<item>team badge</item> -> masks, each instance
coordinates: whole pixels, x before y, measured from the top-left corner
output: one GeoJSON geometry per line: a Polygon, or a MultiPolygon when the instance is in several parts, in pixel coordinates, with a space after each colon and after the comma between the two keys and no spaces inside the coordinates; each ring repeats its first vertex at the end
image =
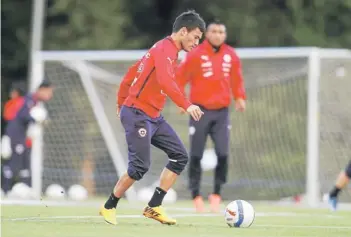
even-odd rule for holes
{"type": "Polygon", "coordinates": [[[144,128],[140,128],[138,131],[140,137],[145,137],[147,133],[147,130],[144,128]]]}
{"type": "Polygon", "coordinates": [[[201,59],[206,61],[209,60],[209,56],[205,55],[201,55],[200,57],[201,59]]]}
{"type": "Polygon", "coordinates": [[[228,54],[226,54],[223,56],[223,60],[228,63],[231,62],[232,59],[230,55],[228,54]]]}
{"type": "Polygon", "coordinates": [[[15,148],[15,152],[20,155],[24,152],[24,146],[21,144],[17,144],[15,148]]]}

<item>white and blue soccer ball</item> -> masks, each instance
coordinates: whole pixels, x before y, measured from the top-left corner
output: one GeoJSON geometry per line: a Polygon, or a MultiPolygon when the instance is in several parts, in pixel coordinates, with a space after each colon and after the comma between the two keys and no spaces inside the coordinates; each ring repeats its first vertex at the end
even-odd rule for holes
{"type": "Polygon", "coordinates": [[[254,221],[255,217],[255,213],[254,209],[252,205],[246,201],[242,200],[235,200],[230,203],[226,206],[225,213],[225,220],[229,227],[243,228],[247,228],[251,226],[254,221]]]}

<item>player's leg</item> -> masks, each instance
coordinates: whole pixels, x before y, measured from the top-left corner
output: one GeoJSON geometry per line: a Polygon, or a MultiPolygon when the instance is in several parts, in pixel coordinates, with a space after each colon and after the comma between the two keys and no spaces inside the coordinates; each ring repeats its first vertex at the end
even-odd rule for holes
{"type": "Polygon", "coordinates": [[[216,153],[218,162],[215,170],[214,185],[214,189],[213,193],[209,196],[209,200],[211,204],[211,210],[218,213],[219,209],[221,200],[221,196],[220,194],[222,185],[227,181],[228,166],[229,140],[229,131],[228,127],[229,123],[229,112],[228,108],[224,108],[215,112],[216,116],[215,123],[211,126],[210,135],[214,143],[216,153]]]}
{"type": "Polygon", "coordinates": [[[345,188],[349,182],[351,178],[351,159],[345,170],[341,172],[340,173],[336,181],[335,185],[329,194],[329,203],[331,207],[332,210],[336,210],[337,208],[338,201],[338,197],[343,188],[345,188]]]}
{"type": "Polygon", "coordinates": [[[31,151],[29,148],[25,147],[25,149],[23,153],[19,158],[19,162],[21,163],[21,166],[18,174],[20,182],[22,182],[31,187],[31,162],[30,151],[31,151]]]}
{"type": "Polygon", "coordinates": [[[22,148],[21,144],[14,143],[12,139],[11,145],[12,153],[10,158],[2,162],[2,181],[1,179],[2,188],[5,193],[9,192],[12,188],[14,184],[15,179],[18,175],[22,165],[22,156],[24,148],[22,148]]]}
{"type": "Polygon", "coordinates": [[[116,216],[115,212],[118,202],[123,195],[134,182],[140,180],[148,170],[150,166],[150,152],[151,132],[152,130],[151,125],[145,114],[133,108],[123,107],[121,111],[121,121],[125,130],[128,147],[128,169],[126,173],[120,177],[113,191],[100,212],[100,214],[104,216],[106,222],[112,224],[116,224],[116,216]]]}
{"type": "Polygon", "coordinates": [[[197,212],[204,212],[204,204],[203,199],[201,195],[200,189],[201,177],[202,177],[201,160],[203,155],[210,126],[211,118],[211,111],[204,110],[204,114],[200,121],[195,121],[190,116],[189,126],[190,154],[190,158],[188,172],[189,184],[189,188],[191,191],[191,195],[194,202],[195,208],[197,212]]]}
{"type": "Polygon", "coordinates": [[[168,156],[168,163],[162,172],[160,178],[160,183],[159,187],[156,187],[155,191],[150,201],[144,211],[144,215],[147,217],[152,218],[164,224],[174,224],[177,222],[173,219],[169,218],[161,207],[163,199],[169,189],[173,186],[176,181],[178,177],[184,169],[188,161],[188,155],[186,150],[183,144],[180,139],[175,132],[165,120],[161,119],[158,122],[158,127],[153,136],[151,140],[151,144],[160,149],[164,151],[168,156]]]}
{"type": "Polygon", "coordinates": [[[12,162],[13,162],[12,158],[11,158],[7,160],[3,160],[1,163],[1,187],[5,194],[9,192],[12,188],[14,180],[14,174],[12,162]]]}

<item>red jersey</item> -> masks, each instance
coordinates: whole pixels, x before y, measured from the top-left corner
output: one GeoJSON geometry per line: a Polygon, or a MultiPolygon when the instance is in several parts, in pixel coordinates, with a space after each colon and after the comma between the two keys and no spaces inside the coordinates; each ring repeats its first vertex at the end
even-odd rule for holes
{"type": "Polygon", "coordinates": [[[16,116],[17,112],[21,109],[24,103],[24,98],[22,97],[18,97],[16,98],[8,100],[4,106],[4,115],[3,115],[5,120],[8,121],[13,120],[16,116]]]}
{"type": "MultiPolygon", "coordinates": [[[[4,107],[4,118],[6,121],[10,121],[14,119],[16,116],[18,112],[23,106],[25,102],[25,101],[24,97],[21,96],[7,101],[4,107]]],[[[25,142],[27,147],[32,147],[32,139],[27,137],[25,142]]]]}
{"type": "Polygon", "coordinates": [[[168,37],[158,42],[148,51],[146,55],[129,69],[122,81],[118,93],[118,99],[117,103],[120,108],[123,105],[137,108],[143,111],[150,117],[155,118],[159,116],[166,102],[167,95],[180,107],[186,110],[191,104],[189,100],[185,96],[180,89],[175,79],[175,75],[174,71],[177,65],[178,53],[179,51],[171,37],[168,37]]]}
{"type": "Polygon", "coordinates": [[[187,55],[184,61],[179,66],[176,72],[177,74],[177,81],[184,94],[184,88],[187,83],[190,82],[190,99],[192,103],[200,105],[208,109],[219,109],[230,106],[231,101],[231,93],[235,99],[241,98],[246,99],[245,91],[241,69],[241,63],[233,48],[228,45],[224,44],[220,47],[219,51],[215,52],[213,48],[206,39],[203,43],[189,53],[187,55]]]}

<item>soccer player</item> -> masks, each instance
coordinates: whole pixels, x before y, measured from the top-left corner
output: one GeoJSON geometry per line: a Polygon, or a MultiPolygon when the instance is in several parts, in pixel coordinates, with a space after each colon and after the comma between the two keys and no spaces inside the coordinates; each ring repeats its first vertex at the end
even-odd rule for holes
{"type": "Polygon", "coordinates": [[[331,191],[330,190],[328,201],[330,206],[333,211],[336,211],[337,209],[338,200],[338,196],[343,188],[345,188],[350,181],[351,177],[351,159],[345,170],[340,172],[340,173],[336,181],[335,185],[331,191]]]}
{"type": "Polygon", "coordinates": [[[192,117],[189,124],[190,144],[189,185],[196,209],[199,213],[204,211],[204,202],[200,192],[201,170],[200,162],[202,158],[208,134],[213,140],[218,161],[215,171],[214,186],[214,191],[209,197],[209,201],[211,205],[211,211],[218,212],[219,210],[221,199],[220,193],[221,187],[226,181],[228,166],[228,156],[229,134],[230,125],[229,120],[229,106],[231,102],[231,93],[235,100],[235,108],[240,111],[245,111],[245,98],[246,98],[241,71],[241,63],[233,48],[225,44],[226,36],[226,28],[224,24],[217,21],[208,24],[206,32],[206,40],[186,56],[185,60],[180,64],[177,70],[177,82],[184,91],[185,84],[190,83],[190,98],[192,103],[200,106],[204,113],[203,118],[197,123],[192,117]]]}
{"type": "Polygon", "coordinates": [[[160,185],[156,189],[150,201],[144,210],[143,215],[156,220],[163,224],[174,225],[177,221],[167,216],[161,206],[164,197],[186,165],[188,160],[187,151],[175,132],[160,113],[164,107],[168,95],[174,103],[189,113],[195,121],[199,121],[203,113],[199,107],[192,104],[183,94],[176,83],[174,71],[180,50],[190,51],[197,46],[202,35],[205,30],[205,21],[194,11],[187,11],[177,17],[173,25],[173,30],[171,35],[157,42],[144,56],[137,64],[131,67],[123,79],[118,92],[118,113],[126,134],[126,140],[128,144],[128,171],[120,177],[110,196],[99,212],[109,224],[117,225],[116,208],[118,202],[128,188],[136,181],[140,180],[148,170],[150,165],[150,144],[164,151],[168,156],[168,163],[162,172],[160,178],[160,185]]]}
{"type": "Polygon", "coordinates": [[[31,187],[30,158],[29,149],[26,144],[27,140],[27,132],[28,126],[32,123],[43,122],[46,117],[45,111],[40,112],[38,109],[32,108],[39,102],[49,101],[52,97],[53,93],[53,89],[50,83],[46,82],[43,82],[34,94],[31,94],[21,97],[18,103],[18,108],[12,119],[8,121],[2,141],[2,147],[3,149],[6,142],[7,152],[2,151],[3,162],[2,163],[2,188],[5,193],[9,191],[12,187],[14,180],[19,176],[20,181],[31,187]]]}
{"type": "MultiPolygon", "coordinates": [[[[19,88],[15,87],[11,89],[10,94],[10,100],[5,103],[4,108],[3,115],[4,119],[6,122],[7,123],[15,118],[17,113],[22,106],[23,104],[23,91],[19,88]]],[[[27,137],[26,142],[26,146],[31,149],[32,141],[30,137],[27,137]]]]}

